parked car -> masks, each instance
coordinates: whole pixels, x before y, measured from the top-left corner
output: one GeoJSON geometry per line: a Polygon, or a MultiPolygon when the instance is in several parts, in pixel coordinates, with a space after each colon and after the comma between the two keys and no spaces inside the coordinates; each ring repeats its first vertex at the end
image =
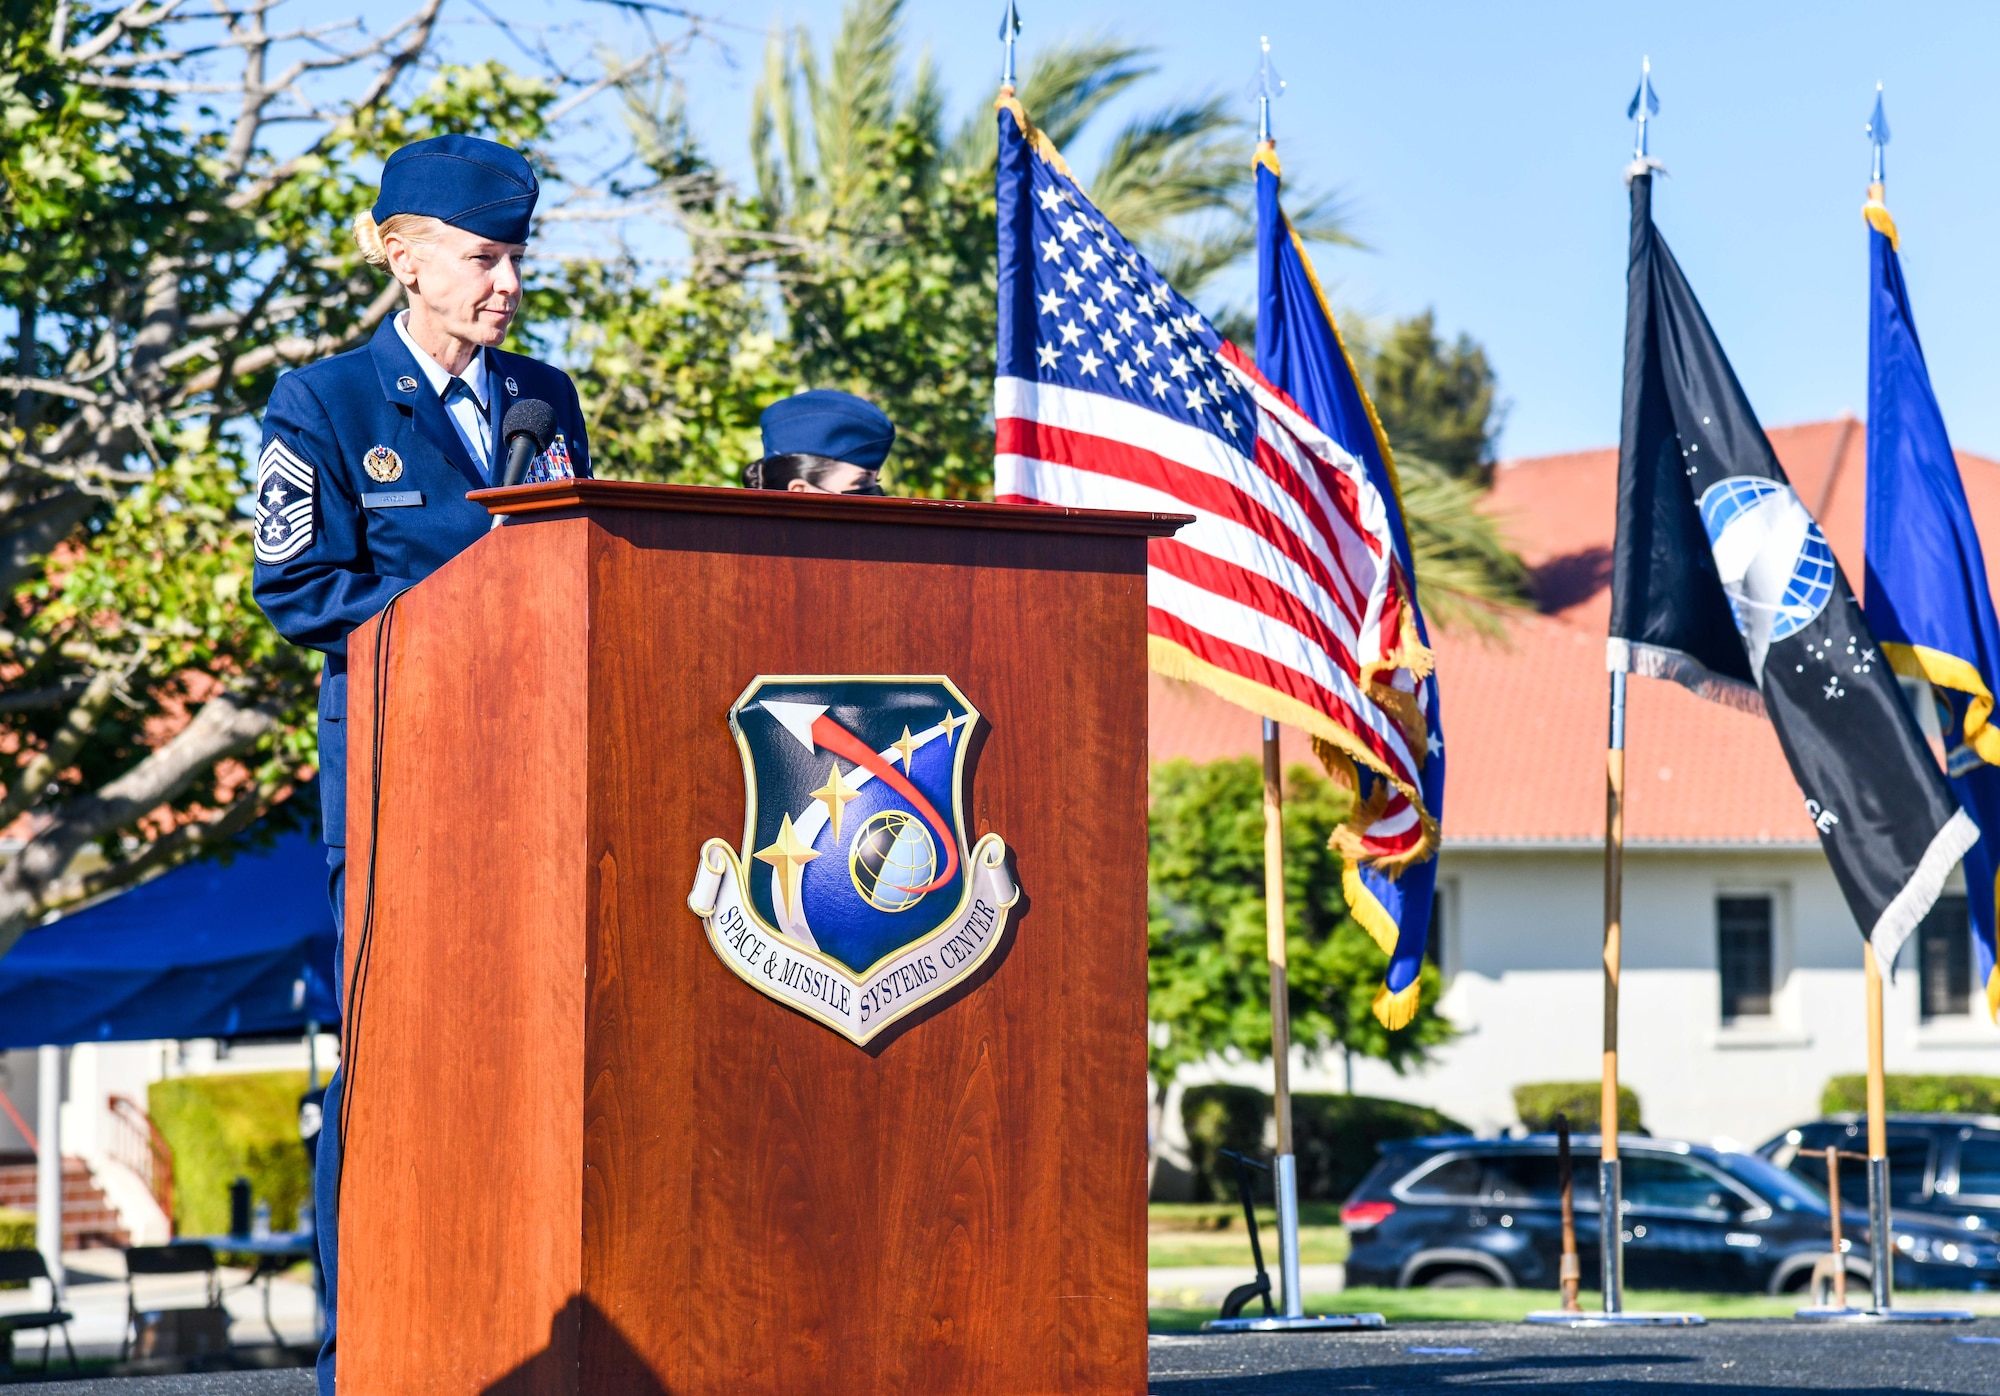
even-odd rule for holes
{"type": "MultiPolygon", "coordinates": [[[[1886,1117],[1891,1206],[1896,1220],[1913,1213],[1937,1220],[1962,1231],[1988,1235],[2000,1230],[2000,1116],[1911,1112],[1886,1117]]],[[[1846,1153],[1866,1154],[1866,1117],[1839,1113],[1788,1130],[1764,1144],[1757,1152],[1824,1192],[1828,1181],[1823,1151],[1830,1145],[1846,1153]]],[[[1850,1208],[1867,1208],[1866,1164],[1858,1159],[1839,1160],[1842,1198],[1850,1208]]]]}
{"type": "MultiPolygon", "coordinates": [[[[1491,1141],[1459,1136],[1393,1142],[1342,1208],[1352,1245],[1346,1267],[1350,1285],[1557,1288],[1561,1241],[1556,1140],[1544,1135],[1491,1141]]],[[[1813,1266],[1829,1249],[1829,1213],[1824,1193],[1762,1156],[1658,1139],[1622,1137],[1626,1285],[1636,1289],[1797,1293],[1809,1286],[1813,1266]]],[[[1922,1219],[1897,1217],[1896,1285],[1909,1288],[1980,1288],[2000,1284],[2000,1247],[1992,1237],[1922,1219]]],[[[1577,1238],[1585,1286],[1594,1289],[1598,1271],[1597,1137],[1574,1139],[1574,1201],[1577,1238]]],[[[1871,1270],[1865,1211],[1843,1209],[1848,1271],[1864,1284],[1871,1270]]]]}

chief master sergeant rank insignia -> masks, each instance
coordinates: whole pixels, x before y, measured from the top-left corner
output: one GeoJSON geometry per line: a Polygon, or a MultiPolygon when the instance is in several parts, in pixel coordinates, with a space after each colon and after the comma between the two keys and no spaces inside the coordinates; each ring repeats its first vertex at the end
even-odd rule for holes
{"type": "Polygon", "coordinates": [[[275,435],[260,458],[254,523],[256,559],[267,565],[285,562],[309,547],[313,539],[314,469],[300,459],[275,435]]]}

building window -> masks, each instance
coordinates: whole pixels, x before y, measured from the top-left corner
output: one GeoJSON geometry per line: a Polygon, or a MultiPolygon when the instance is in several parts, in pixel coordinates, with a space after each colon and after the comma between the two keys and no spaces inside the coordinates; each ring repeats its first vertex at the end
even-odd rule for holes
{"type": "Polygon", "coordinates": [[[1435,885],[1430,909],[1425,957],[1442,975],[1445,971],[1445,908],[1446,888],[1440,883],[1435,885]]]}
{"type": "Polygon", "coordinates": [[[1725,1022],[1748,1017],[1767,1017],[1771,1014],[1774,972],[1773,901],[1769,896],[1724,896],[1717,900],[1717,913],[1722,1017],[1725,1022]]]}
{"type": "Polygon", "coordinates": [[[1923,1019],[1967,1015],[1970,1011],[1972,971],[1967,898],[1961,894],[1940,896],[1920,926],[1917,935],[1920,966],[1920,1011],[1923,1019]]]}

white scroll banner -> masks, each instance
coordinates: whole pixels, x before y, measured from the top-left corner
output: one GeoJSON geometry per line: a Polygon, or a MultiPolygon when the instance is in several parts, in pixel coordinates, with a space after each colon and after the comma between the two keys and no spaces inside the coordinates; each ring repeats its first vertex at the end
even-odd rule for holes
{"type": "Polygon", "coordinates": [[[705,842],[688,906],[703,919],[710,944],[729,968],[760,991],[815,1018],[859,1044],[975,971],[1002,938],[1008,912],[1020,894],[1006,867],[1006,847],[999,834],[986,834],[966,859],[967,887],[958,910],[942,925],[880,961],[859,976],[826,955],[772,928],[746,903],[743,869],[735,850],[721,838],[705,842]]]}

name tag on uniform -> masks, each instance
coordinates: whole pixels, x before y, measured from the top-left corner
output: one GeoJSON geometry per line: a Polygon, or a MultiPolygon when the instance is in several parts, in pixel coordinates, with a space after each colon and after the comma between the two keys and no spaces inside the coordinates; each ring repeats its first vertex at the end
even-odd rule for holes
{"type": "Polygon", "coordinates": [[[424,500],[423,493],[419,491],[395,491],[391,492],[365,492],[360,498],[364,508],[373,509],[380,509],[423,506],[424,500]]]}

